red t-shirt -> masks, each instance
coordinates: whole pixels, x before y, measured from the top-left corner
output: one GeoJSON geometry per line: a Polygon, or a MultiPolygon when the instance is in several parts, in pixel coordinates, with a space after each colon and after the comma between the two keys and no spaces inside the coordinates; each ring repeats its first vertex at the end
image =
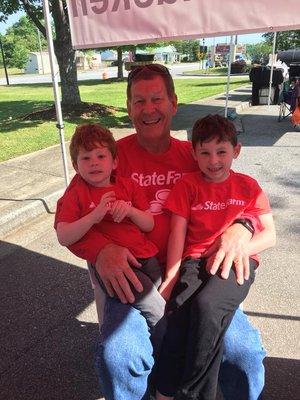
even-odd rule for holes
{"type": "MultiPolygon", "coordinates": [[[[65,194],[62,201],[60,202],[55,223],[55,227],[60,222],[73,222],[88,214],[98,205],[104,193],[114,190],[117,200],[124,200],[131,203],[135,207],[143,211],[149,210],[149,204],[143,192],[139,186],[129,178],[116,177],[115,183],[107,187],[95,187],[90,185],[86,182],[78,175],[76,181],[72,186],[65,194]]],[[[107,213],[101,222],[92,227],[102,233],[105,238],[112,242],[129,249],[135,257],[146,258],[154,256],[158,251],[157,247],[149,240],[148,240],[143,232],[128,218],[119,223],[114,222],[111,215],[107,213]]]]}
{"type": "Polygon", "coordinates": [[[242,215],[249,214],[255,217],[270,212],[270,206],[267,198],[255,179],[243,174],[231,171],[229,176],[224,182],[216,183],[205,181],[199,171],[184,176],[175,186],[171,192],[165,204],[166,209],[188,220],[188,225],[185,245],[184,249],[183,258],[190,256],[196,258],[200,257],[227,228],[233,223],[234,219],[238,218],[242,215]]]}
{"type": "Polygon", "coordinates": [[[166,199],[174,185],[184,174],[197,170],[198,166],[191,154],[191,143],[172,138],[170,146],[168,150],[161,154],[151,154],[139,145],[136,134],[118,140],[118,149],[119,165],[117,171],[120,176],[130,177],[142,187],[150,204],[150,208],[155,220],[155,225],[153,230],[147,234],[148,238],[158,246],[159,250],[159,259],[162,264],[166,261],[167,241],[168,241],[170,217],[163,207],[166,199]]]}

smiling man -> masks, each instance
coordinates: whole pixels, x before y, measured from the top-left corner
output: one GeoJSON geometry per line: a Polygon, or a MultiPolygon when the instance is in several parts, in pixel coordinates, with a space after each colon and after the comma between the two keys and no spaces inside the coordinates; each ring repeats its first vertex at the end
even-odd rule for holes
{"type": "MultiPolygon", "coordinates": [[[[170,217],[163,209],[164,202],[177,180],[185,174],[197,170],[197,163],[193,158],[191,144],[171,137],[170,131],[171,121],[177,110],[177,99],[172,78],[167,68],[158,64],[151,64],[134,69],[128,76],[127,99],[128,113],[137,132],[118,141],[118,155],[119,161],[117,173],[125,177],[131,177],[145,190],[155,221],[155,227],[148,235],[149,239],[155,243],[159,250],[159,261],[165,263],[170,217]]],[[[75,245],[69,247],[73,253],[93,263],[110,296],[117,295],[123,304],[103,294],[91,270],[97,301],[100,325],[100,339],[96,357],[96,366],[99,376],[103,396],[108,400],[139,400],[147,398],[148,379],[154,363],[153,350],[147,324],[142,315],[130,305],[134,300],[132,286],[138,291],[142,291],[142,286],[131,267],[140,265],[128,249],[115,245],[103,237],[99,232],[90,231],[90,242],[85,239],[85,245],[79,242],[75,245]]],[[[262,363],[265,353],[261,345],[258,333],[250,324],[241,310],[237,310],[224,339],[224,353],[219,377],[225,400],[255,400],[259,398],[264,384],[264,368],[262,363]]],[[[241,279],[248,273],[249,265],[244,246],[251,238],[250,231],[239,223],[228,228],[215,244],[216,250],[212,267],[216,271],[222,263],[223,274],[228,275],[233,264],[237,276],[241,279]]]]}

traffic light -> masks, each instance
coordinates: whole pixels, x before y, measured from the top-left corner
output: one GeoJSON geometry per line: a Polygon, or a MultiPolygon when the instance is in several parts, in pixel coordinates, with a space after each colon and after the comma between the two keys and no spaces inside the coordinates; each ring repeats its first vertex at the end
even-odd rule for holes
{"type": "Polygon", "coordinates": [[[206,54],[207,52],[207,46],[201,45],[200,46],[200,53],[202,53],[206,54]]]}

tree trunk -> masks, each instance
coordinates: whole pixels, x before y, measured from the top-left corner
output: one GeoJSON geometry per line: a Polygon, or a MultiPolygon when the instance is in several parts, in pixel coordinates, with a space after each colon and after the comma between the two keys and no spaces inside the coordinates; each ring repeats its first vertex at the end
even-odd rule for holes
{"type": "Polygon", "coordinates": [[[123,56],[122,52],[122,48],[120,47],[118,47],[117,50],[117,56],[118,72],[118,77],[119,79],[123,79],[123,61],[122,56],[123,56]]]}
{"type": "Polygon", "coordinates": [[[70,29],[67,12],[66,4],[61,0],[52,0],[52,12],[56,37],[54,43],[54,47],[59,69],[61,81],[62,104],[63,108],[73,108],[80,104],[81,102],[77,78],[77,70],[76,65],[75,50],[72,49],[70,29]]]}

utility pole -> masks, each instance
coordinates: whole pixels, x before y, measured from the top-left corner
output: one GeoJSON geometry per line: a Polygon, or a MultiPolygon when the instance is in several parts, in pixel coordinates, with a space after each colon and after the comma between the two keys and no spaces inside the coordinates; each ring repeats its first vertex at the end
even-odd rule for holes
{"type": "Polygon", "coordinates": [[[38,28],[37,27],[37,32],[39,47],[40,54],[41,60],[42,69],[42,73],[45,74],[43,59],[42,49],[41,45],[40,32],[38,28]]]}
{"type": "Polygon", "coordinates": [[[3,64],[6,78],[7,85],[9,85],[9,82],[7,70],[5,57],[3,48],[2,44],[1,35],[0,36],[0,42],[1,52],[3,60],[3,64]]]}

